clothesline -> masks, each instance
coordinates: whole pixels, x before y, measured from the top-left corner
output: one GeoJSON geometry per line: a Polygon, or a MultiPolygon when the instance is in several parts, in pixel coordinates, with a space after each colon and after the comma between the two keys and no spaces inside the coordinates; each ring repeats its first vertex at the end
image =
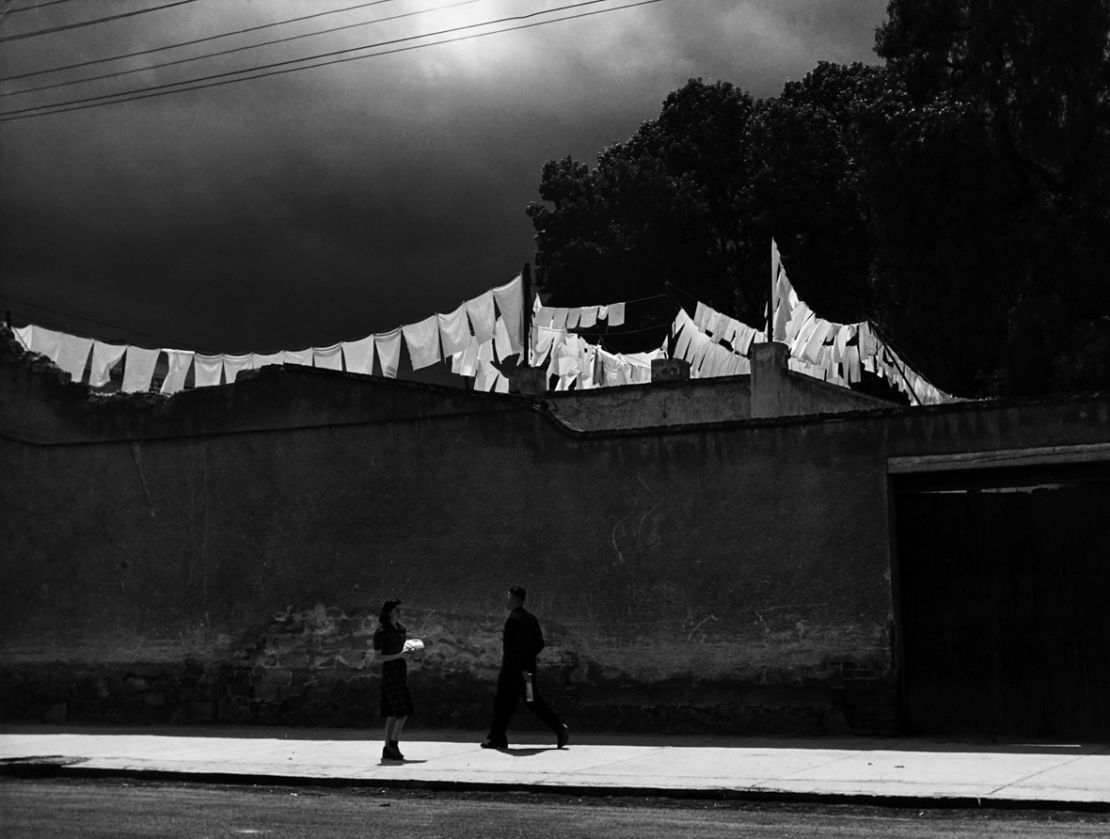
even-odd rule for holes
{"type": "MultiPolygon", "coordinates": [[[[939,404],[956,398],[940,390],[907,365],[867,320],[851,324],[833,323],[817,316],[796,294],[782,264],[776,243],[772,240],[773,338],[789,347],[788,369],[844,387],[861,381],[864,370],[886,380],[918,404],[939,404]]],[[[681,305],[669,332],[674,343],[673,356],[690,362],[692,378],[750,374],[750,345],[766,340],[766,333],[697,301],[693,319],[681,305]]],[[[579,344],[583,315],[596,307],[557,308],[541,306],[537,296],[533,308],[534,315],[529,338],[529,364],[534,367],[548,365],[550,375],[558,379],[557,389],[597,386],[587,374],[593,364],[586,348],[579,344]]],[[[601,308],[612,312],[616,304],[610,304],[601,308]]],[[[586,314],[586,326],[592,325],[590,314],[586,314]]],[[[666,358],[666,343],[660,352],[666,358]]]]}
{"type": "Polygon", "coordinates": [[[234,383],[241,371],[277,364],[293,364],[373,375],[375,358],[384,377],[397,377],[402,340],[407,348],[414,371],[466,354],[473,355],[472,373],[481,389],[508,391],[508,382],[492,363],[494,356],[502,360],[523,350],[522,277],[518,277],[465,302],[449,314],[437,313],[417,323],[404,325],[389,331],[327,346],[267,353],[203,354],[188,350],[111,344],[30,324],[13,330],[25,349],[46,356],[74,380],[81,383],[88,367],[88,384],[99,389],[109,385],[111,371],[123,361],[123,393],[149,392],[159,358],[165,355],[167,372],[159,391],[169,396],[183,389],[191,370],[194,388],[234,383]],[[488,345],[490,350],[479,358],[479,349],[488,345]]]}
{"type": "MultiPolygon", "coordinates": [[[[531,368],[545,367],[557,391],[651,382],[651,361],[667,357],[667,339],[660,348],[642,353],[614,353],[585,339],[584,335],[604,336],[609,328],[625,326],[627,304],[672,296],[667,293],[614,303],[574,307],[544,307],[537,295],[533,302],[530,330],[523,335],[522,276],[465,301],[450,314],[436,313],[421,321],[352,341],[277,353],[203,354],[188,350],[115,345],[30,324],[14,331],[27,350],[43,354],[80,383],[87,367],[90,387],[106,387],[111,371],[123,361],[123,393],[150,391],[159,356],[166,355],[166,374],[158,390],[169,396],[185,388],[191,371],[195,388],[234,383],[241,371],[277,364],[293,364],[372,375],[376,359],[384,377],[397,376],[402,340],[406,346],[414,371],[442,362],[450,364],[451,373],[473,379],[474,390],[508,392],[508,380],[497,366],[512,356],[523,356],[531,368]],[[607,330],[591,330],[604,321],[607,330]]],[[[772,329],[774,339],[789,346],[788,368],[845,387],[860,381],[864,370],[885,379],[921,405],[954,400],[908,367],[867,321],[844,325],[819,318],[795,293],[772,240],[772,329]]],[[[674,357],[689,361],[693,378],[749,374],[751,344],[765,340],[767,333],[697,302],[693,319],[681,305],[669,329],[674,357]]],[[[656,330],[667,323],[622,329],[621,334],[656,330]]]]}
{"type": "Polygon", "coordinates": [[[788,344],[792,369],[844,386],[860,381],[861,369],[884,379],[919,405],[939,404],[957,400],[952,395],[940,390],[907,365],[887,342],[881,339],[869,320],[845,325],[822,319],[799,299],[785,271],[776,243],[772,239],[772,339],[788,344]]]}

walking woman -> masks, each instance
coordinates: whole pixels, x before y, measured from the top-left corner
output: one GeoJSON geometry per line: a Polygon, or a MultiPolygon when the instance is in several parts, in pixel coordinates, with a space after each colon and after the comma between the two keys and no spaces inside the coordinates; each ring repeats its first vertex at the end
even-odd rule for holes
{"type": "Polygon", "coordinates": [[[379,618],[380,625],[372,637],[375,660],[381,662],[381,674],[380,713],[385,719],[385,743],[382,754],[382,760],[405,760],[399,749],[399,740],[407,717],[413,713],[413,706],[407,683],[407,663],[404,659],[411,652],[406,646],[407,631],[400,621],[400,600],[390,599],[383,604],[379,618]]]}

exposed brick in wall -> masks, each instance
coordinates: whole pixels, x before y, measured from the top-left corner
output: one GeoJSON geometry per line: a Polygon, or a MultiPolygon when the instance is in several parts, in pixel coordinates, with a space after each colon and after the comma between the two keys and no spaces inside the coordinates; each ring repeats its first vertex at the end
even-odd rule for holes
{"type": "MultiPolygon", "coordinates": [[[[97,723],[372,726],[378,723],[379,670],[369,646],[378,619],[367,611],[347,612],[319,603],[305,609],[284,609],[228,659],[100,663],[25,661],[0,666],[0,717],[9,721],[97,723]]],[[[545,693],[577,730],[724,733],[844,733],[843,714],[821,673],[804,678],[765,669],[746,686],[684,674],[644,682],[623,670],[584,656],[571,634],[562,627],[547,633],[550,643],[541,660],[541,678],[545,693]]],[[[417,705],[416,724],[480,730],[489,723],[499,658],[499,618],[474,620],[415,609],[410,634],[427,640],[426,654],[410,661],[410,684],[417,705]]],[[[537,728],[537,722],[522,712],[516,727],[537,728]]]]}
{"type": "MultiPolygon", "coordinates": [[[[4,719],[54,722],[147,723],[202,723],[368,726],[376,724],[378,716],[379,667],[374,663],[371,639],[379,621],[373,609],[349,612],[319,602],[305,608],[288,607],[272,615],[268,623],[243,637],[227,659],[203,661],[195,658],[157,662],[114,662],[91,667],[85,663],[24,661],[2,667],[4,719]]],[[[457,625],[466,622],[418,611],[415,632],[432,635],[426,653],[411,662],[413,689],[422,708],[422,721],[442,725],[471,725],[487,714],[482,700],[467,702],[467,694],[480,698],[479,681],[492,685],[496,674],[497,623],[493,621],[461,631],[457,625]],[[460,680],[468,686],[455,700],[450,699],[460,680]]]]}

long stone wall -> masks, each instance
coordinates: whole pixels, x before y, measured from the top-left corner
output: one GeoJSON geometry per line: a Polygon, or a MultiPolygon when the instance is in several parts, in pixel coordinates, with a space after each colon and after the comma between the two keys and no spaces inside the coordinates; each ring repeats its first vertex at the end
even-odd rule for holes
{"type": "Polygon", "coordinates": [[[553,701],[577,729],[735,732],[893,732],[897,729],[885,464],[887,456],[1105,439],[1109,422],[1104,398],[1022,406],[965,406],[777,422],[727,422],[643,432],[573,433],[532,400],[417,387],[313,370],[275,369],[231,387],[158,400],[119,398],[96,404],[81,387],[55,382],[8,354],[0,368],[3,559],[0,565],[0,711],[5,719],[336,725],[373,725],[378,677],[367,650],[381,600],[402,597],[411,634],[428,641],[428,654],[411,674],[419,724],[482,728],[489,722],[505,586],[525,584],[548,637],[542,678],[553,701]]]}

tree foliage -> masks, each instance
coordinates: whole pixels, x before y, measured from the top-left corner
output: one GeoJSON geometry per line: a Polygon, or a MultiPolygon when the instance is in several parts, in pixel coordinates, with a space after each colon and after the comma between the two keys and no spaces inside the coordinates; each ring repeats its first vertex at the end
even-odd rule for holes
{"type": "Polygon", "coordinates": [[[567,158],[544,166],[538,202],[528,207],[536,232],[539,286],[559,305],[641,298],[675,284],[722,311],[759,324],[767,295],[769,239],[774,235],[798,292],[823,316],[840,321],[873,318],[924,373],[945,389],[967,395],[1046,392],[1110,386],[1110,13],[1110,0],[892,0],[875,42],[882,66],[820,64],[802,80],[788,83],[779,96],[760,101],[727,83],[692,80],[666,98],[659,117],[643,124],[628,140],[603,150],[593,168],[567,158]]]}
{"type": "Polygon", "coordinates": [[[822,63],[799,82],[788,83],[779,97],[759,102],[745,139],[745,152],[752,175],[749,204],[766,239],[774,235],[800,295],[827,318],[845,323],[865,317],[871,297],[868,273],[871,250],[867,207],[861,200],[859,188],[860,120],[877,96],[883,79],[877,68],[856,64],[849,66],[822,63]]]}
{"type": "Polygon", "coordinates": [[[892,328],[950,383],[966,392],[1035,393],[1110,385],[1110,357],[1104,353],[1110,333],[1110,284],[1106,280],[1110,243],[1110,3],[1105,0],[1013,0],[1004,4],[985,0],[892,0],[875,45],[891,84],[894,119],[873,125],[874,146],[867,158],[869,198],[876,206],[876,245],[873,281],[884,297],[880,309],[892,328]],[[891,189],[906,190],[906,201],[890,199],[891,189]]]}
{"type": "Polygon", "coordinates": [[[594,168],[568,158],[546,163],[541,174],[540,196],[544,203],[532,203],[527,209],[537,235],[536,269],[540,287],[559,304],[572,305],[640,298],[664,292],[664,282],[671,282],[723,309],[748,312],[753,304],[746,299],[742,271],[749,267],[756,240],[742,207],[742,191],[747,181],[741,141],[753,104],[751,97],[725,82],[709,84],[693,80],[666,98],[659,118],[642,124],[630,139],[602,150],[594,168]]]}

